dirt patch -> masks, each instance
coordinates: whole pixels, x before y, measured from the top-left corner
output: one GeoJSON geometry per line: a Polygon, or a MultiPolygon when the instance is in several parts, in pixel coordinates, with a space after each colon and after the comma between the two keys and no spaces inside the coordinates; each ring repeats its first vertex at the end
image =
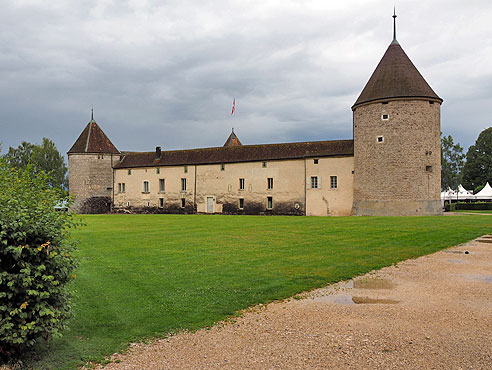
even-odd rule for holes
{"type": "Polygon", "coordinates": [[[242,317],[195,333],[182,333],[148,344],[133,344],[126,354],[113,354],[111,363],[105,369],[316,369],[328,368],[351,369],[399,369],[403,368],[420,369],[492,369],[492,285],[490,281],[492,266],[492,244],[474,241],[451,249],[460,252],[467,263],[454,263],[447,252],[443,251],[370,273],[351,282],[343,282],[302,295],[303,299],[294,299],[284,302],[261,305],[245,311],[242,317]],[[361,301],[355,305],[354,298],[361,301]]]}

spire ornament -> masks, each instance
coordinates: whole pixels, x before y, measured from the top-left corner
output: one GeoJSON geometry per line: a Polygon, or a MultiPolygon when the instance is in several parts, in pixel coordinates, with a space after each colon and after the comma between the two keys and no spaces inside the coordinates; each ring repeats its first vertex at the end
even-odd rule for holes
{"type": "Polygon", "coordinates": [[[391,44],[399,44],[396,37],[396,17],[397,19],[396,11],[396,7],[394,7],[394,13],[392,17],[393,17],[393,39],[391,44]]]}

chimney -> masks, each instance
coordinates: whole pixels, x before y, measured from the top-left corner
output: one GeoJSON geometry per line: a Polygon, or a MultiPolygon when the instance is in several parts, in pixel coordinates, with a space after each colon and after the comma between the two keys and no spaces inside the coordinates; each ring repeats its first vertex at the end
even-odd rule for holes
{"type": "Polygon", "coordinates": [[[161,148],[162,147],[158,146],[156,148],[156,159],[160,159],[161,157],[161,148]]]}

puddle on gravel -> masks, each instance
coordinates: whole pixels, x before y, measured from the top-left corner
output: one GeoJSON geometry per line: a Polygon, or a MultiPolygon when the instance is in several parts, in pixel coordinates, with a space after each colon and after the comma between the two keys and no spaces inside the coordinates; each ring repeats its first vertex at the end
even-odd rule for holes
{"type": "Polygon", "coordinates": [[[446,261],[448,261],[448,262],[460,264],[465,264],[469,262],[467,261],[463,260],[451,259],[450,259],[446,261]]]}
{"type": "Polygon", "coordinates": [[[395,287],[394,283],[393,283],[389,280],[381,278],[360,278],[362,279],[355,280],[353,284],[353,288],[358,289],[392,289],[395,287]]]}
{"type": "Polygon", "coordinates": [[[476,275],[467,275],[468,279],[478,281],[490,283],[492,283],[492,275],[474,274],[476,275]]]}
{"type": "Polygon", "coordinates": [[[314,298],[314,302],[325,302],[332,303],[349,305],[358,304],[395,304],[400,302],[392,299],[385,299],[365,297],[358,296],[344,295],[325,295],[327,296],[322,296],[314,298]]]}

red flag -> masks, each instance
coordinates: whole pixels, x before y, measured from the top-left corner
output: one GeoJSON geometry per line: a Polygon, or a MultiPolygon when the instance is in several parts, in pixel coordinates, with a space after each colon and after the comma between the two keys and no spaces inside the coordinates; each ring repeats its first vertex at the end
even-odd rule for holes
{"type": "Polygon", "coordinates": [[[235,110],[235,99],[234,97],[233,104],[231,114],[232,116],[234,114],[235,110]]]}

